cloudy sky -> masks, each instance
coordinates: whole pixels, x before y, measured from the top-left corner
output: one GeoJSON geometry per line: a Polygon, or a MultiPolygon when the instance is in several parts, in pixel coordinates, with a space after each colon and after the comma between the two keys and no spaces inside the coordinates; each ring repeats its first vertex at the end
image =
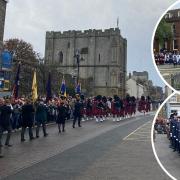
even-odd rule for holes
{"type": "Polygon", "coordinates": [[[41,1],[33,0],[10,0],[7,7],[7,14],[5,28],[5,34],[4,39],[13,38],[19,38],[31,43],[36,51],[40,53],[43,57],[45,46],[45,32],[48,31],[82,30],[91,29],[104,29],[114,27],[116,27],[117,17],[119,17],[119,26],[123,37],[127,38],[128,44],[128,72],[135,70],[138,71],[148,71],[152,80],[153,80],[154,84],[164,86],[163,81],[159,78],[152,62],[151,53],[151,39],[153,30],[159,18],[162,14],[172,3],[176,2],[176,0],[157,0],[153,1],[149,0],[91,0],[45,0],[41,1]]]}

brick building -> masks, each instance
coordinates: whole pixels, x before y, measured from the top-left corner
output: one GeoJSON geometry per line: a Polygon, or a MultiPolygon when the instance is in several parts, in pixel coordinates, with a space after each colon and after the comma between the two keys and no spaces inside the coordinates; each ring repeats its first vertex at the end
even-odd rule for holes
{"type": "Polygon", "coordinates": [[[180,51],[180,9],[175,9],[173,10],[168,11],[164,17],[165,21],[166,22],[170,24],[171,25],[172,33],[173,35],[171,40],[166,40],[166,38],[163,46],[164,47],[160,47],[159,41],[157,37],[155,37],[154,42],[154,48],[157,52],[161,49],[159,48],[165,48],[169,51],[175,51],[173,50],[180,51]]]}

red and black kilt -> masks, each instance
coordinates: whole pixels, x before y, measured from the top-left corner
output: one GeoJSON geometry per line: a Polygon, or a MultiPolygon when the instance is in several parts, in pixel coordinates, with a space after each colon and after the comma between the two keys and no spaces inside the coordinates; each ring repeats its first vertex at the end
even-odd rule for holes
{"type": "Polygon", "coordinates": [[[86,116],[90,117],[91,116],[93,115],[92,110],[93,109],[87,108],[86,111],[86,116]]]}

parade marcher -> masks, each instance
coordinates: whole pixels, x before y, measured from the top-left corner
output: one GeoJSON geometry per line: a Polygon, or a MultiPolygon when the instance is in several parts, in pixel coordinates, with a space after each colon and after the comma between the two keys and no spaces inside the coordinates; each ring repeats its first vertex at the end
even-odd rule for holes
{"type": "Polygon", "coordinates": [[[103,103],[102,100],[102,96],[100,95],[99,94],[96,98],[97,101],[96,112],[97,110],[96,119],[97,117],[96,122],[103,122],[104,121],[103,117],[103,113],[104,109],[105,108],[103,103]]]}
{"type": "Polygon", "coordinates": [[[42,100],[41,102],[39,102],[36,108],[35,117],[37,127],[36,128],[36,138],[39,138],[39,131],[41,124],[42,126],[44,137],[46,137],[48,135],[46,131],[47,114],[47,108],[43,102],[42,100]]]}
{"type": "Polygon", "coordinates": [[[35,111],[33,106],[31,102],[31,100],[27,99],[25,104],[22,107],[22,125],[21,138],[21,142],[25,141],[24,135],[27,127],[29,127],[29,139],[31,140],[35,139],[34,138],[32,130],[33,125],[34,121],[34,113],[35,111]]]}
{"type": "Polygon", "coordinates": [[[112,108],[112,98],[109,97],[107,101],[108,113],[109,118],[111,116],[112,108]]]}
{"type": "Polygon", "coordinates": [[[65,132],[65,123],[67,115],[67,106],[66,108],[65,104],[63,100],[59,103],[61,104],[57,107],[58,114],[57,121],[56,121],[58,125],[58,127],[59,133],[64,132],[65,132]],[[62,125],[62,130],[61,128],[62,125]]]}
{"type": "Polygon", "coordinates": [[[122,113],[121,109],[122,110],[123,103],[121,99],[116,95],[114,95],[114,99],[112,103],[112,107],[113,121],[117,121],[117,122],[121,120],[120,114],[122,113]]]}
{"type": "Polygon", "coordinates": [[[146,108],[146,104],[145,97],[143,96],[141,96],[141,100],[140,98],[138,105],[138,110],[139,112],[143,112],[145,116],[146,108]]]}
{"type": "Polygon", "coordinates": [[[149,112],[151,109],[151,98],[148,96],[147,95],[146,102],[146,112],[149,112]]]}
{"type": "Polygon", "coordinates": [[[171,141],[170,147],[175,150],[176,144],[176,129],[177,121],[176,117],[177,113],[175,113],[171,115],[170,118],[170,143],[171,141]]]}
{"type": "Polygon", "coordinates": [[[10,101],[9,99],[5,99],[5,105],[2,99],[1,101],[0,110],[0,157],[4,157],[2,155],[2,140],[3,132],[6,131],[8,132],[7,135],[5,143],[6,146],[10,147],[13,145],[9,144],[9,143],[11,135],[11,130],[12,132],[11,128],[12,130],[10,119],[12,111],[11,104],[10,106],[10,101]]]}
{"type": "Polygon", "coordinates": [[[18,129],[20,127],[20,123],[21,111],[21,107],[18,101],[16,100],[13,105],[13,109],[12,118],[13,119],[12,124],[12,129],[18,129]]]}
{"type": "Polygon", "coordinates": [[[132,115],[136,115],[136,99],[133,95],[131,98],[131,102],[132,110],[131,108],[132,112],[131,111],[132,115]]]}
{"type": "Polygon", "coordinates": [[[73,115],[74,117],[73,122],[73,126],[71,127],[75,128],[76,121],[78,120],[78,126],[81,127],[81,121],[82,113],[81,115],[82,111],[83,105],[80,101],[80,98],[78,97],[76,97],[76,102],[75,102],[73,115]]]}
{"type": "Polygon", "coordinates": [[[86,102],[86,119],[89,120],[89,118],[93,117],[92,116],[92,107],[93,109],[92,103],[89,97],[86,102]]]}

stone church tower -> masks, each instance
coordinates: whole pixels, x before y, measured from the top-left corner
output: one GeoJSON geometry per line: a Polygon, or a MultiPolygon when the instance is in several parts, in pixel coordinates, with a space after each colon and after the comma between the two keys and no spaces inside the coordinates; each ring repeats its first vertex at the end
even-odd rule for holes
{"type": "Polygon", "coordinates": [[[112,29],[100,30],[85,30],[84,32],[80,31],[51,32],[46,32],[45,62],[48,65],[54,65],[58,67],[59,71],[65,74],[71,74],[72,76],[77,73],[77,64],[75,56],[77,50],[80,54],[80,64],[79,73],[80,81],[82,84],[82,90],[86,94],[91,95],[96,95],[100,94],[102,95],[111,96],[117,94],[121,96],[125,96],[126,85],[126,81],[127,55],[127,40],[121,36],[119,28],[110,28],[112,29]]]}
{"type": "Polygon", "coordinates": [[[0,53],[1,53],[3,45],[3,41],[4,31],[5,18],[6,12],[6,5],[7,1],[5,0],[0,0],[0,53]]]}

